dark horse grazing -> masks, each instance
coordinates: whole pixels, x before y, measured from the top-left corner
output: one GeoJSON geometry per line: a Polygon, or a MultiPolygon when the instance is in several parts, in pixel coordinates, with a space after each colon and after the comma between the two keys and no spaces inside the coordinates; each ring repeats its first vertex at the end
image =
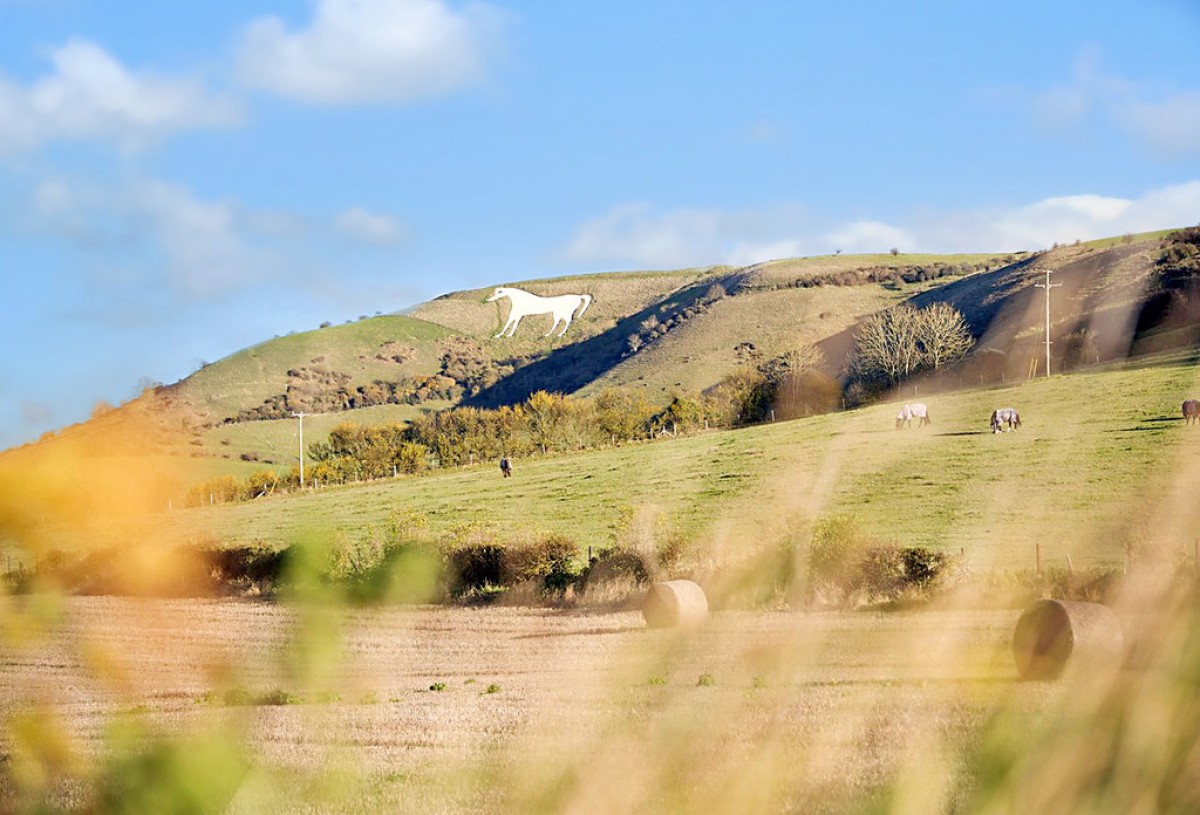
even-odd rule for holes
{"type": "Polygon", "coordinates": [[[1012,408],[995,409],[991,415],[990,426],[994,433],[999,433],[1002,428],[1006,430],[1016,430],[1021,426],[1021,422],[1018,412],[1012,408]]]}
{"type": "Polygon", "coordinates": [[[1185,424],[1190,424],[1194,421],[1200,424],[1200,400],[1192,399],[1187,399],[1182,404],[1182,413],[1185,424]]]}
{"type": "Polygon", "coordinates": [[[502,457],[499,464],[500,469],[504,478],[509,478],[512,474],[512,468],[511,463],[507,457],[502,457]]]}

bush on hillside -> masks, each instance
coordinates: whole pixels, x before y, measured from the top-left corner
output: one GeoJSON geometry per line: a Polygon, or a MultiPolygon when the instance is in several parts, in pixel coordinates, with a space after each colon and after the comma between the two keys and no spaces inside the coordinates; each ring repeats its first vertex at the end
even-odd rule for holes
{"type": "Polygon", "coordinates": [[[810,600],[819,595],[829,595],[834,602],[845,602],[850,595],[860,587],[862,574],[860,565],[875,542],[863,532],[856,519],[848,515],[835,515],[818,520],[814,525],[808,548],[807,565],[808,570],[807,577],[810,600]]]}

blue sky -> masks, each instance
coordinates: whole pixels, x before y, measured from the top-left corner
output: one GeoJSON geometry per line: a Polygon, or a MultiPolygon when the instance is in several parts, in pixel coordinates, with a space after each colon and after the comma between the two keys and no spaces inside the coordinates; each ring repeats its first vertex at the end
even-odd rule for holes
{"type": "Polygon", "coordinates": [[[989,251],[1044,248],[1053,243],[1200,223],[1200,6],[1192,0],[972,3],[593,2],[410,0],[254,0],[163,3],[71,0],[0,0],[0,272],[8,290],[0,310],[0,449],[87,417],[96,401],[125,402],[147,381],[174,382],[207,362],[273,336],[403,308],[448,291],[561,274],[732,263],[843,251],[989,251]]]}

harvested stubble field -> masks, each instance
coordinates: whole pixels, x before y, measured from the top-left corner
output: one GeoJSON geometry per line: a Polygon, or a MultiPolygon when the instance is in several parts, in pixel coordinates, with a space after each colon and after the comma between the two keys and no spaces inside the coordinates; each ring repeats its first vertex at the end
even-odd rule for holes
{"type": "MultiPolygon", "coordinates": [[[[892,614],[719,612],[694,633],[646,630],[637,612],[599,613],[516,608],[306,609],[259,602],[70,598],[42,639],[6,653],[0,671],[0,698],[8,711],[35,703],[56,716],[58,736],[74,755],[70,765],[81,780],[104,765],[115,727],[188,738],[211,732],[235,755],[246,745],[234,799],[234,811],[598,812],[667,811],[836,811],[861,808],[915,762],[939,761],[939,775],[908,791],[937,810],[972,795],[960,757],[945,752],[971,748],[996,710],[1015,709],[1041,714],[1057,706],[1064,691],[1056,685],[1018,683],[1009,647],[1015,611],[936,611],[892,614]]],[[[68,806],[86,805],[83,782],[59,784],[52,798],[68,806]]]]}

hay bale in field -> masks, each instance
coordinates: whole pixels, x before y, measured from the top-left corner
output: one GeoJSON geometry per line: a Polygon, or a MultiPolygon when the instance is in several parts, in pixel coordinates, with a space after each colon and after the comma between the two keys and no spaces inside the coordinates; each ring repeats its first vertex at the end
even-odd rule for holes
{"type": "Polygon", "coordinates": [[[675,580],[655,583],[648,591],[642,605],[642,613],[647,626],[654,628],[663,628],[692,625],[704,621],[708,612],[708,603],[703,590],[697,583],[687,580],[675,580]]]}
{"type": "Polygon", "coordinates": [[[1019,673],[1024,679],[1055,679],[1060,677],[1069,666],[1073,669],[1082,664],[1112,664],[1120,659],[1124,646],[1124,638],[1120,623],[1110,608],[1096,603],[1053,600],[1039,600],[1026,609],[1018,620],[1013,637],[1014,656],[1019,673]]]}

